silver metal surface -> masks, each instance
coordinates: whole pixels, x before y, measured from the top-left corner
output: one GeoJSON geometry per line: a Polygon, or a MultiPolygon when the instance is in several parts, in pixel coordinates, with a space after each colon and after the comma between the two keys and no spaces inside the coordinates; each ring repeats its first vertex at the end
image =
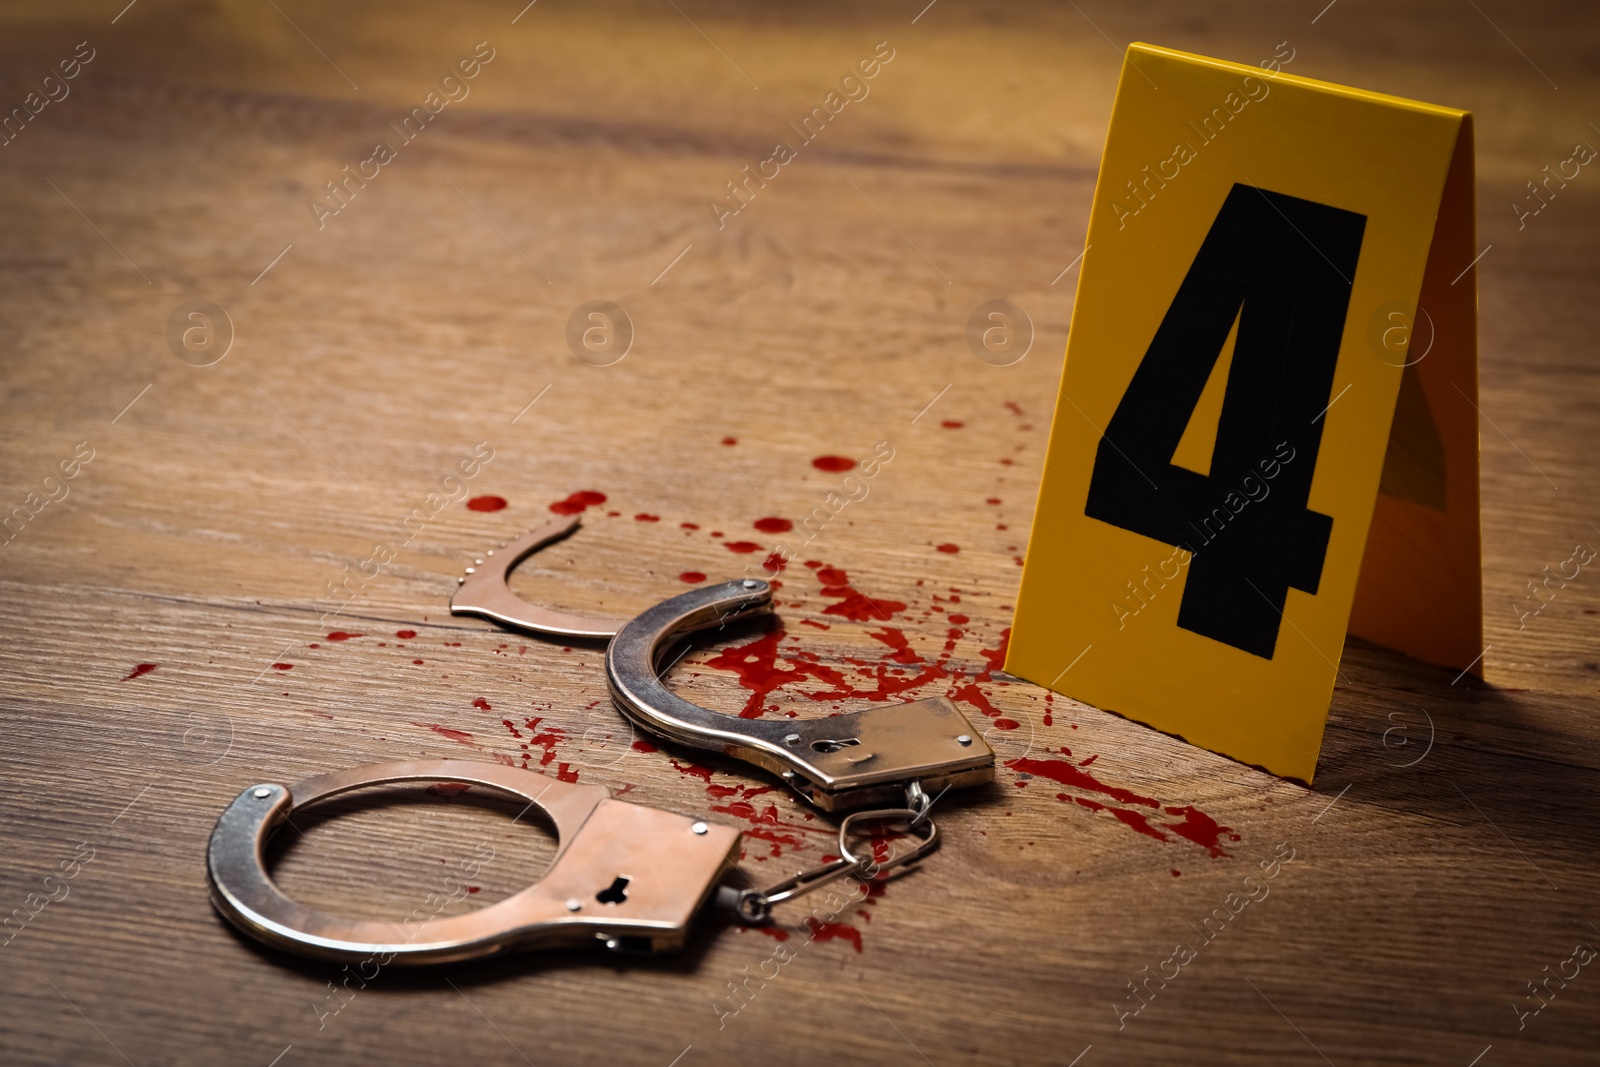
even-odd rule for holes
{"type": "Polygon", "coordinates": [[[507,584],[507,576],[518,563],[540,549],[573,533],[580,524],[579,517],[555,519],[486,554],[486,559],[476,561],[476,566],[466,568],[465,576],[450,602],[451,614],[476,616],[536,634],[551,636],[597,639],[611,638],[621,626],[624,620],[580,616],[555,611],[531,604],[512,593],[507,584]]]}
{"type": "Polygon", "coordinates": [[[771,612],[771,587],[764,581],[744,579],[692,590],[652,607],[624,625],[607,648],[606,667],[609,687],[618,709],[642,727],[684,745],[721,752],[775,772],[800,795],[824,811],[903,802],[907,785],[916,781],[933,790],[992,781],[995,753],[947,698],[937,697],[899,705],[875,707],[814,720],[747,719],[717,713],[689,702],[668,690],[657,673],[674,643],[692,633],[724,627],[737,620],[771,612]]]}
{"type": "Polygon", "coordinates": [[[240,930],[264,943],[304,955],[340,960],[374,960],[380,965],[446,962],[483,957],[515,949],[605,945],[619,952],[661,952],[681,948],[691,920],[737,857],[741,834],[730,827],[710,826],[699,834],[688,817],[611,798],[603,786],[565,783],[532,771],[492,763],[446,760],[422,760],[373,765],[311,778],[290,787],[268,782],[244,789],[221,815],[210,837],[207,862],[211,898],[218,911],[240,930]],[[461,915],[394,922],[354,920],[306,908],[286,896],[273,882],[262,861],[267,841],[292,812],[349,790],[388,782],[463,781],[510,793],[541,809],[555,826],[559,850],[541,880],[497,904],[461,915]],[[624,886],[620,901],[614,883],[624,886]]]}

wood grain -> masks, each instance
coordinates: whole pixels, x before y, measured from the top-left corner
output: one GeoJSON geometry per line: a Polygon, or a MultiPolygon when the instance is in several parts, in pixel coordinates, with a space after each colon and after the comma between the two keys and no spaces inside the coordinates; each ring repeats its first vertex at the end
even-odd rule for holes
{"type": "MultiPolygon", "coordinates": [[[[0,759],[1,913],[67,887],[2,947],[0,1033],[7,1063],[880,1063],[1582,1063],[1600,1038],[1600,975],[1586,966],[1518,1029],[1529,987],[1599,936],[1595,582],[1587,568],[1519,627],[1526,583],[1600,537],[1595,468],[1598,178],[1586,170],[1521,230],[1508,204],[1594,130],[1593,15],[1562,5],[1367,3],[1015,6],[639,4],[268,4],[84,2],[0,13],[0,105],[14,107],[86,39],[95,56],[0,154],[5,512],[87,441],[94,456],[0,553],[0,670],[8,743],[0,759]],[[1073,280],[1122,45],[1137,39],[1253,63],[1290,40],[1294,72],[1464,107],[1478,116],[1481,303],[1487,682],[1480,685],[1356,641],[1346,648],[1314,791],[986,671],[1010,615],[1072,302],[1073,280]],[[782,670],[813,663],[842,673],[784,684],[770,702],[811,716],[928,673],[914,694],[961,690],[1019,726],[991,733],[1007,758],[1054,759],[1083,777],[1067,785],[1005,769],[995,787],[940,801],[943,851],[816,939],[799,927],[773,979],[775,938],[710,923],[683,957],[637,962],[566,953],[428,973],[385,972],[345,1003],[329,991],[338,969],[270,954],[234,935],[205,900],[203,846],[217,813],[246,784],[419,755],[542,760],[646,802],[755,829],[745,866],[770,881],[830,849],[824,825],[744,766],[676,751],[637,752],[607,699],[598,650],[517,638],[445,610],[461,568],[580,490],[605,494],[577,536],[518,571],[517,589],[571,611],[627,612],[684,588],[681,572],[733,575],[772,547],[754,520],[811,513],[841,481],[811,459],[866,456],[882,440],[895,458],[801,553],[898,609],[889,623],[843,618],[814,567],[784,573],[782,670]],[[469,86],[319,229],[309,204],[483,40],[495,51],[469,86]],[[895,54],[856,100],[720,229],[710,204],[883,41],[895,54]],[[967,351],[966,317],[992,297],[1026,307],[1038,332],[1027,359],[995,369],[967,351]],[[621,363],[589,367],[567,350],[568,315],[598,298],[626,308],[637,338],[621,363]],[[224,360],[196,368],[168,350],[168,317],[192,299],[225,307],[236,336],[224,360]],[[508,501],[499,512],[428,504],[456,463],[485,440],[494,451],[467,491],[508,501]],[[334,618],[328,596],[380,543],[397,552],[334,618]],[[1159,971],[1181,941],[1196,955],[1132,1017],[1129,985],[1159,971]],[[1248,874],[1288,850],[1260,900],[1228,913],[1248,874]],[[1226,826],[1212,851],[1167,827],[1226,826]]],[[[489,801],[408,791],[308,825],[276,855],[278,877],[305,901],[368,916],[403,914],[481,839],[497,849],[467,907],[503,897],[536,876],[550,842],[489,801]]],[[[674,685],[706,705],[735,711],[751,693],[706,647],[676,668],[674,685]]]]}

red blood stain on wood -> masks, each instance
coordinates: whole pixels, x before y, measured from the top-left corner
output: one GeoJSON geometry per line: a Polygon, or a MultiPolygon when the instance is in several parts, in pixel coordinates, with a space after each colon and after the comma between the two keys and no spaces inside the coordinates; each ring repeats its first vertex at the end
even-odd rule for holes
{"type": "Polygon", "coordinates": [[[691,531],[700,529],[699,524],[688,522],[680,522],[680,528],[691,531]]]}
{"type": "Polygon", "coordinates": [[[787,634],[781,626],[746,644],[725,648],[707,662],[707,666],[736,673],[743,688],[752,691],[739,715],[743,718],[756,718],[762,716],[768,697],[781,686],[808,677],[815,678],[837,687],[845,686],[843,675],[825,666],[800,659],[787,659],[788,668],[779,667],[779,644],[787,634]]]}
{"type": "Polygon", "coordinates": [[[820,630],[828,630],[832,628],[827,624],[808,619],[800,620],[803,625],[807,625],[820,630]]]}
{"type": "Polygon", "coordinates": [[[770,573],[777,573],[783,571],[787,565],[787,559],[782,553],[774,551],[762,562],[763,569],[770,573]]]}
{"type": "Polygon", "coordinates": [[[1019,728],[1020,724],[1017,721],[1004,717],[995,719],[994,724],[995,728],[1002,730],[1013,730],[1019,728]]]}
{"type": "Polygon", "coordinates": [[[420,659],[415,659],[411,662],[415,665],[423,665],[424,661],[420,659]]]}
{"type": "Polygon", "coordinates": [[[876,620],[886,622],[894,615],[905,610],[907,606],[904,602],[867,597],[852,586],[847,573],[842,568],[824,567],[815,572],[822,585],[821,596],[841,601],[824,609],[823,614],[841,616],[852,621],[865,621],[876,620]]]}
{"type": "Polygon", "coordinates": [[[978,677],[980,681],[988,680],[990,674],[1003,668],[1011,635],[1011,627],[1006,627],[1001,632],[998,647],[994,649],[981,649],[980,654],[984,659],[987,665],[987,670],[978,677]]]}
{"type": "Polygon", "coordinates": [[[756,552],[761,550],[762,546],[756,543],[747,541],[735,541],[725,543],[724,547],[737,554],[747,554],[756,552]]]}
{"type": "Polygon", "coordinates": [[[947,419],[942,421],[941,425],[945,428],[950,429],[958,429],[963,427],[963,422],[956,420],[951,420],[947,419]]]}
{"type": "Polygon", "coordinates": [[[578,769],[570,767],[566,761],[558,764],[557,773],[558,780],[565,782],[574,783],[578,782],[579,778],[578,769]]]}
{"type": "Polygon", "coordinates": [[[414,639],[417,635],[416,631],[408,629],[405,629],[396,631],[395,636],[401,639],[414,639]]]}
{"type": "Polygon", "coordinates": [[[635,740],[631,746],[634,751],[645,753],[652,753],[658,751],[657,747],[648,741],[642,740],[635,740]]]}
{"type": "Polygon", "coordinates": [[[445,737],[456,741],[470,743],[474,736],[468,732],[445,727],[437,724],[423,723],[413,723],[413,725],[429,729],[445,737]]]}
{"type": "Polygon", "coordinates": [[[467,893],[471,894],[475,894],[481,891],[481,887],[475,886],[465,886],[467,893]]]}
{"type": "Polygon", "coordinates": [[[1179,877],[1182,873],[1176,869],[1170,869],[1171,876],[1175,877],[1179,877]]]}
{"type": "Polygon", "coordinates": [[[967,703],[990,718],[999,719],[1001,712],[993,706],[988,697],[976,683],[969,683],[952,689],[950,695],[951,699],[967,703]]]}
{"type": "Polygon", "coordinates": [[[812,466],[819,470],[832,473],[839,473],[851,470],[856,466],[856,461],[846,457],[831,455],[818,456],[812,460],[812,466]]]}
{"type": "Polygon", "coordinates": [[[762,533],[775,534],[789,532],[795,527],[791,520],[779,517],[766,517],[756,520],[753,524],[754,528],[762,533]]]}
{"type": "Polygon", "coordinates": [[[603,504],[607,498],[605,494],[593,491],[576,491],[563,500],[552,503],[549,507],[550,512],[562,515],[569,515],[578,514],[584,511],[589,507],[603,504]]]}
{"type": "Polygon", "coordinates": [[[814,917],[809,917],[804,921],[811,932],[811,941],[823,942],[841,939],[849,941],[857,953],[862,952],[862,942],[860,930],[847,924],[832,922],[822,922],[814,917]]]}
{"type": "Polygon", "coordinates": [[[696,571],[686,571],[679,574],[679,577],[682,582],[689,584],[696,584],[705,581],[707,576],[704,573],[696,571]]]}
{"type": "Polygon", "coordinates": [[[1022,410],[1016,402],[1012,401],[1006,401],[1003,406],[1004,406],[1020,418],[1023,414],[1022,410]]]}
{"type": "MultiPolygon", "coordinates": [[[[1161,841],[1170,841],[1169,833],[1185,839],[1206,849],[1212,857],[1221,858],[1230,855],[1222,847],[1221,840],[1238,841],[1240,836],[1192,806],[1163,806],[1159,801],[1101,781],[1071,762],[1055,759],[1034,759],[1025,757],[1005,762],[1007,766],[1018,772],[1047,778],[1058,783],[1111,798],[1124,804],[1153,809],[1148,813],[1130,808],[1117,807],[1085,797],[1063,793],[1056,796],[1064,802],[1073,802],[1094,811],[1108,811],[1119,821],[1140,833],[1161,841]],[[1181,817],[1181,821],[1152,824],[1151,819],[1160,814],[1181,817]]],[[[1070,757],[1070,750],[1062,746],[1061,753],[1070,757]]]]}
{"type": "Polygon", "coordinates": [[[922,657],[910,648],[909,640],[901,630],[889,628],[869,633],[870,637],[888,646],[892,650],[887,657],[894,662],[905,664],[919,664],[923,662],[922,657]]]}
{"type": "MultiPolygon", "coordinates": [[[[555,746],[567,740],[565,731],[558,727],[551,726],[541,729],[542,717],[532,717],[524,720],[524,724],[531,734],[523,747],[538,746],[544,750],[539,762],[539,766],[547,766],[555,760],[555,746]]],[[[564,763],[559,767],[567,767],[564,763]]]]}
{"type": "Polygon", "coordinates": [[[753,927],[755,930],[780,942],[789,940],[790,932],[786,929],[782,927],[774,925],[753,927]]]}
{"type": "Polygon", "coordinates": [[[647,513],[638,513],[633,517],[637,521],[651,523],[659,522],[661,516],[647,513]]]}
{"type": "Polygon", "coordinates": [[[331,642],[341,642],[352,639],[363,637],[367,635],[360,633],[354,633],[342,631],[334,631],[327,634],[327,640],[331,642]]]}
{"type": "Polygon", "coordinates": [[[700,778],[709,785],[713,771],[711,767],[692,763],[685,765],[680,763],[675,759],[670,759],[670,763],[679,773],[689,776],[700,778]]]}
{"type": "Polygon", "coordinates": [[[949,620],[952,624],[960,626],[968,624],[970,620],[966,614],[954,613],[948,616],[949,620]]]}
{"type": "Polygon", "coordinates": [[[950,554],[957,554],[960,550],[959,546],[953,543],[943,543],[935,547],[940,552],[950,554]]]}
{"type": "Polygon", "coordinates": [[[722,799],[739,793],[740,789],[736,786],[727,786],[712,784],[707,786],[707,792],[708,796],[714,799],[722,799]]]}
{"type": "Polygon", "coordinates": [[[470,784],[455,782],[440,782],[427,787],[426,792],[432,795],[447,798],[458,796],[471,788],[470,784]]]}
{"type": "Polygon", "coordinates": [[[127,681],[135,679],[151,672],[157,669],[159,665],[154,663],[141,663],[135,665],[131,671],[120,680],[127,681]]]}
{"type": "Polygon", "coordinates": [[[472,700],[472,706],[484,711],[493,711],[492,705],[484,698],[479,697],[472,700]]]}
{"type": "Polygon", "coordinates": [[[986,504],[998,506],[1002,503],[1001,499],[996,497],[991,497],[986,499],[986,504]]]}
{"type": "Polygon", "coordinates": [[[272,669],[283,671],[293,670],[293,665],[289,663],[276,662],[271,665],[272,669]]]}
{"type": "Polygon", "coordinates": [[[469,499],[466,506],[471,510],[478,512],[495,512],[508,507],[508,502],[502,497],[490,495],[484,495],[469,499]]]}
{"type": "Polygon", "coordinates": [[[734,446],[738,444],[737,438],[730,436],[724,436],[721,440],[721,444],[725,446],[734,446]]]}

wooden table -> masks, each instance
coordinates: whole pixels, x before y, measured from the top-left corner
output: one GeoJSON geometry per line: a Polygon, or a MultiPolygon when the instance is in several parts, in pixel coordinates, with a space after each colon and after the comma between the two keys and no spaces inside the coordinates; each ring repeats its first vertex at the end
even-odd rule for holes
{"type": "MultiPolygon", "coordinates": [[[[1,555],[3,910],[23,909],[0,956],[0,1038],[7,1063],[869,1063],[1584,1063],[1600,1040],[1600,971],[1583,966],[1535,1016],[1528,983],[1572,967],[1575,944],[1597,945],[1596,577],[1587,569],[1520,626],[1525,584],[1600,538],[1596,471],[1599,178],[1586,172],[1521,230],[1508,203],[1595,130],[1594,17],[1557,4],[1337,3],[1109,6],[834,5],[773,12],[728,4],[357,4],[82,1],[0,13],[5,108],[78,53],[76,72],[3,149],[4,509],[25,508],[1,555]],[[1123,45],[1135,38],[1253,63],[1289,40],[1296,72],[1468,108],[1478,117],[1484,493],[1487,641],[1485,684],[1351,641],[1313,790],[1288,783],[997,673],[1051,412],[1094,178],[1123,45]],[[624,614],[687,587],[680,574],[738,575],[777,543],[758,519],[829,516],[781,578],[782,637],[760,629],[694,653],[673,671],[678,690],[722,711],[767,705],[813,715],[891,693],[952,693],[966,712],[1017,724],[991,733],[1005,760],[1044,760],[1061,782],[1003,767],[996,786],[941,800],[942,853],[812,935],[792,912],[787,940],[713,923],[682,957],[629,961],[576,952],[360,980],[247,943],[208,906],[202,855],[215,816],[246,784],[416,756],[511,760],[747,830],[746,868],[769,881],[831,850],[825,824],[746,766],[681,750],[640,751],[608,702],[599,650],[517,637],[445,609],[457,577],[483,550],[549,518],[553,507],[583,513],[582,531],[516,572],[516,589],[554,607],[624,614]],[[996,369],[967,350],[967,316],[993,297],[1027,308],[1038,336],[1020,364],[996,369]],[[568,317],[594,299],[624,308],[635,336],[621,362],[591,366],[568,349],[568,317]],[[876,77],[808,144],[790,129],[876,49],[876,77]],[[219,363],[181,345],[192,300],[224,308],[233,337],[219,363]],[[817,458],[866,459],[882,441],[893,451],[860,500],[825,508],[843,477],[817,458]],[[768,160],[778,139],[797,151],[735,214],[725,187],[768,160]],[[887,623],[847,609],[846,589],[889,605],[887,623]],[[469,479],[445,480],[483,442],[493,455],[469,479]],[[1265,897],[1226,907],[1265,863],[1265,897]],[[472,79],[441,81],[483,41],[472,79]],[[73,479],[46,479],[83,441],[73,479]]],[[[445,799],[416,787],[303,825],[275,854],[277,878],[305,902],[378,918],[405,915],[482,842],[496,851],[456,910],[502,898],[538,875],[550,841],[476,790],[445,799]]]]}

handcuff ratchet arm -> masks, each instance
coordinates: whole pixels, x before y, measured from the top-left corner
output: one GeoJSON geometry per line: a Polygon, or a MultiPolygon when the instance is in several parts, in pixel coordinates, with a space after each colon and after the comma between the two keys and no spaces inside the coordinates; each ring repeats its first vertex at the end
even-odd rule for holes
{"type": "Polygon", "coordinates": [[[778,774],[805,799],[825,811],[904,802],[907,786],[915,781],[932,790],[993,780],[994,752],[945,696],[898,705],[874,707],[818,719],[750,719],[722,714],[691,703],[668,690],[657,673],[668,651],[684,636],[771,611],[771,584],[758,579],[741,579],[692,590],[651,607],[619,629],[605,654],[608,685],[619,710],[643,727],[687,746],[723,752],[778,774]]]}

